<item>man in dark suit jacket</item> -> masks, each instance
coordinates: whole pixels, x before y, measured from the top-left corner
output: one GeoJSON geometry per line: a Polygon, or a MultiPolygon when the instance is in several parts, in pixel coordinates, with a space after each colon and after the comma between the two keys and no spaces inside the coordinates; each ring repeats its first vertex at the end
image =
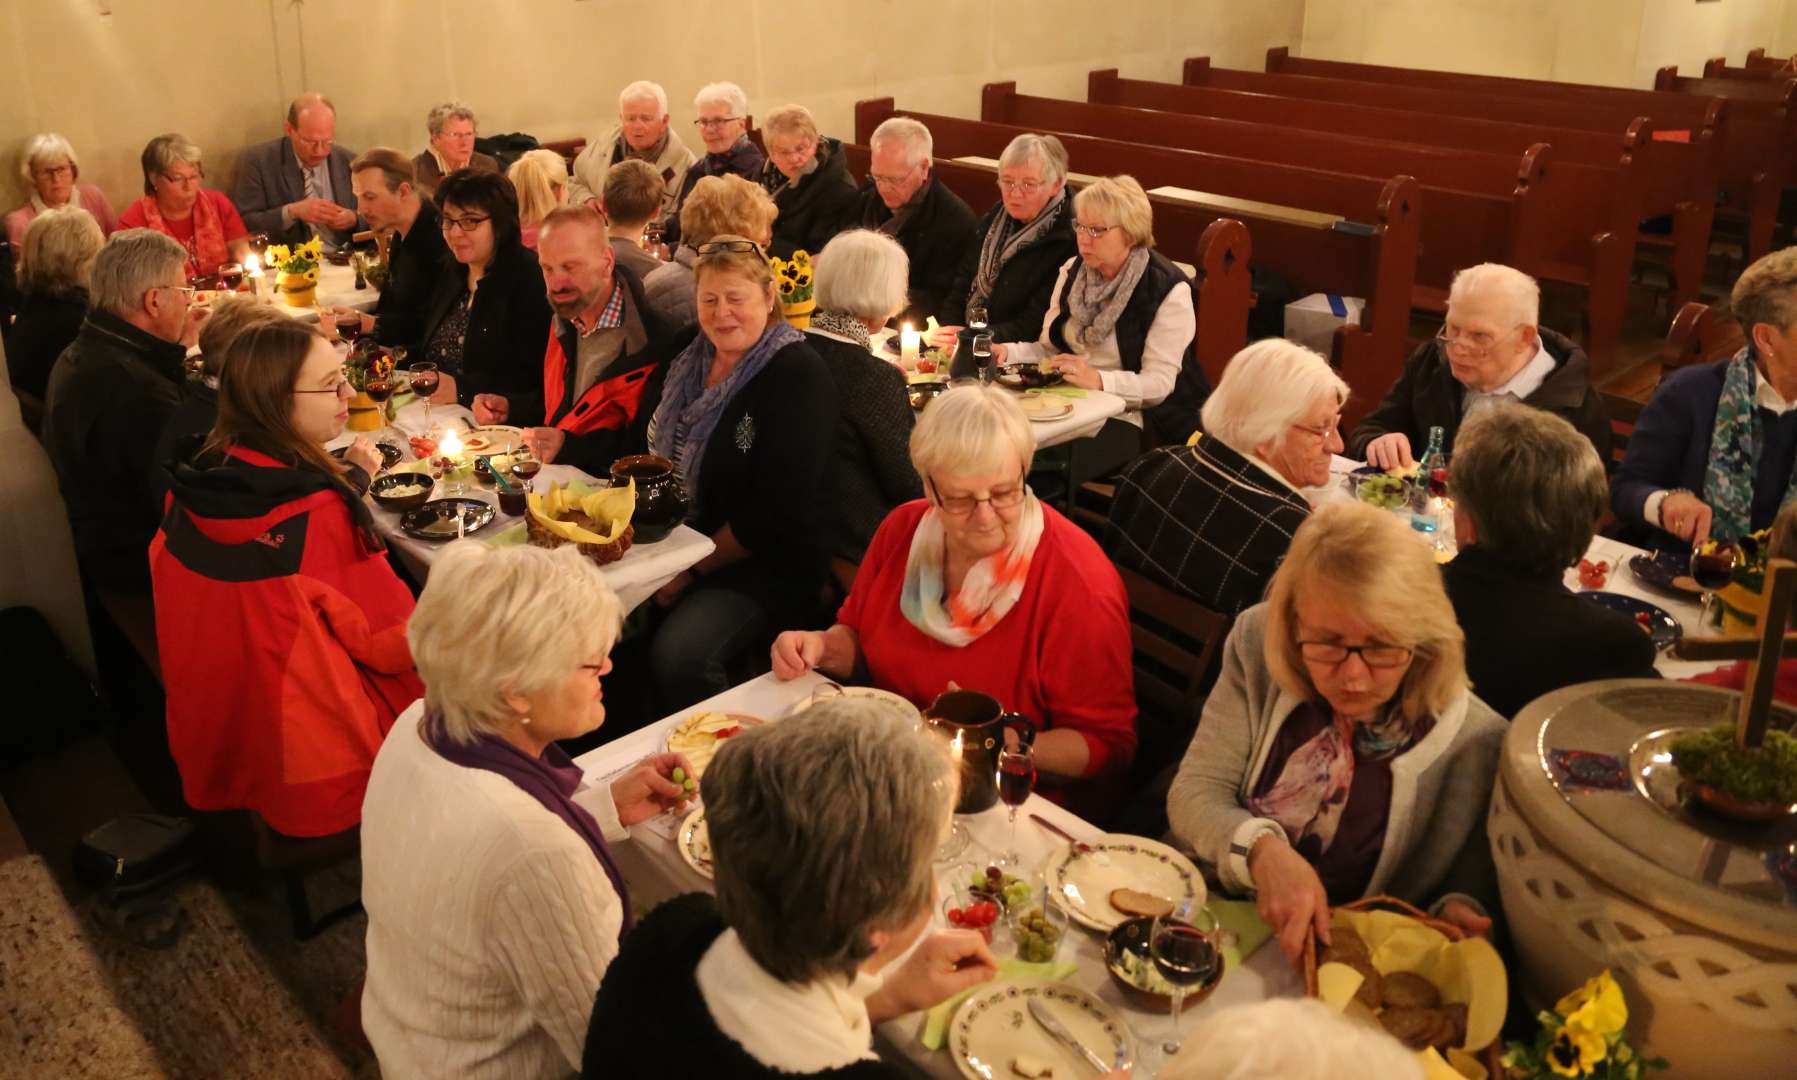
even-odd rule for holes
{"type": "Polygon", "coordinates": [[[1538,325],[1539,287],[1533,279],[1511,267],[1486,263],[1457,272],[1450,290],[1442,333],[1415,351],[1376,410],[1362,421],[1348,439],[1346,454],[1383,468],[1406,467],[1423,452],[1431,426],[1444,428],[1444,450],[1451,452],[1463,416],[1482,399],[1512,398],[1567,419],[1591,442],[1601,461],[1609,461],[1611,431],[1599,394],[1591,385],[1588,358],[1568,337],[1538,325]]]}
{"type": "Polygon", "coordinates": [[[1443,568],[1444,583],[1465,636],[1466,666],[1475,693],[1500,714],[1512,719],[1525,705],[1554,689],[1598,679],[1657,677],[1652,639],[1634,620],[1570,592],[1563,582],[1564,572],[1584,555],[1609,498],[1604,467],[1585,438],[1565,419],[1513,402],[1499,402],[1470,416],[1462,429],[1449,481],[1454,501],[1458,555],[1443,568]]]}
{"type": "Polygon", "coordinates": [[[265,234],[274,243],[297,244],[310,240],[315,230],[329,249],[345,246],[357,226],[356,202],[349,169],[354,153],[334,144],[335,107],[319,94],[308,92],[289,105],[283,137],[247,148],[240,159],[240,169],[233,200],[250,231],[265,234]]]}
{"type": "Polygon", "coordinates": [[[939,182],[932,169],[932,140],[925,125],[906,117],[893,117],[882,123],[870,136],[870,164],[855,218],[844,225],[858,224],[896,238],[909,258],[909,306],[898,318],[921,329],[931,314],[951,324],[962,322],[960,314],[945,310],[965,248],[973,241],[978,219],[965,202],[939,182]]]}

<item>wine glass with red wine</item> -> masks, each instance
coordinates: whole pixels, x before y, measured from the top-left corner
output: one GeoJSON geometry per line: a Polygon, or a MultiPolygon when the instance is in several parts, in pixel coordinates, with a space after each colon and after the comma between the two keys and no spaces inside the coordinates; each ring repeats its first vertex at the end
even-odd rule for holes
{"type": "Polygon", "coordinates": [[[1720,623],[1715,611],[1717,593],[1731,584],[1734,570],[1740,558],[1740,548],[1731,542],[1718,541],[1713,548],[1707,551],[1700,547],[1691,555],[1690,568],[1692,578],[1704,592],[1702,623],[1707,626],[1720,623]]]}
{"type": "Polygon", "coordinates": [[[1000,798],[1009,808],[1010,834],[1010,850],[1000,854],[996,862],[1002,866],[1020,866],[1023,860],[1017,845],[1017,811],[1029,798],[1035,785],[1037,773],[1031,745],[1020,740],[1013,746],[1008,745],[998,753],[996,768],[997,785],[1000,798]]]}
{"type": "Polygon", "coordinates": [[[221,267],[218,273],[218,277],[221,288],[234,292],[239,289],[243,281],[244,271],[240,264],[229,264],[221,267]]]}
{"type": "Polygon", "coordinates": [[[340,311],[335,317],[335,326],[340,339],[346,343],[351,343],[361,334],[362,322],[360,313],[355,311],[340,311]]]}
{"type": "Polygon", "coordinates": [[[1165,1059],[1171,1060],[1180,1048],[1179,1018],[1184,996],[1189,990],[1203,985],[1215,976],[1221,957],[1216,934],[1216,924],[1208,909],[1197,904],[1194,897],[1175,902],[1173,911],[1155,918],[1150,935],[1150,957],[1156,970],[1173,988],[1171,999],[1171,1035],[1160,1047],[1165,1059]]]}
{"type": "Polygon", "coordinates": [[[409,369],[412,390],[425,404],[427,430],[431,424],[431,409],[430,400],[440,384],[440,375],[436,363],[419,362],[411,365],[409,369]]]}

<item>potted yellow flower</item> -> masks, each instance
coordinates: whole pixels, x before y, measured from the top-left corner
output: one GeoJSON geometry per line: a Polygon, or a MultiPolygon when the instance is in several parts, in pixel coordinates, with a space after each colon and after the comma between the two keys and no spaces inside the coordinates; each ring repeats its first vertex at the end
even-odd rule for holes
{"type": "Polygon", "coordinates": [[[1538,1014],[1541,1029],[1532,1044],[1510,1042],[1501,1060],[1509,1080],[1546,1080],[1553,1077],[1579,1078],[1590,1077],[1600,1080],[1638,1080],[1649,1072],[1668,1068],[1665,1059],[1644,1059],[1626,1041],[1627,1006],[1621,989],[1607,969],[1558,1001],[1553,1010],[1538,1014]]]}
{"type": "Polygon", "coordinates": [[[275,290],[289,306],[304,308],[315,306],[320,261],[322,257],[322,240],[315,238],[294,248],[283,245],[270,245],[266,250],[266,263],[275,276],[275,290]]]}
{"type": "Polygon", "coordinates": [[[808,327],[816,306],[811,258],[805,250],[797,250],[789,261],[775,257],[770,261],[775,273],[783,316],[790,325],[801,330],[808,327]]]}

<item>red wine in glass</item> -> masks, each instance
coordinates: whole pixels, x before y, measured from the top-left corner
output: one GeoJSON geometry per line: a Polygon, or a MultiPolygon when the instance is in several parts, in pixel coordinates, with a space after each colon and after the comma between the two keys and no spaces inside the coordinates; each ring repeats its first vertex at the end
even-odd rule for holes
{"type": "Polygon", "coordinates": [[[1732,579],[1737,553],[1736,548],[1730,544],[1720,544],[1712,551],[1700,551],[1693,553],[1690,566],[1692,576],[1699,586],[1707,591],[1716,591],[1726,587],[1732,579]]]}
{"type": "Polygon", "coordinates": [[[353,342],[361,333],[362,322],[359,314],[352,313],[337,316],[335,324],[338,335],[345,342],[353,342]]]}
{"type": "Polygon", "coordinates": [[[226,290],[235,291],[240,288],[243,280],[244,271],[240,265],[232,264],[220,268],[218,276],[221,287],[226,290]]]}
{"type": "Polygon", "coordinates": [[[1448,495],[1448,484],[1449,470],[1444,467],[1432,468],[1427,479],[1428,494],[1433,497],[1444,498],[1448,495]]]}
{"type": "Polygon", "coordinates": [[[1151,945],[1151,955],[1156,968],[1169,982],[1178,987],[1185,988],[1202,984],[1215,968],[1217,950],[1207,934],[1195,927],[1181,923],[1170,922],[1155,929],[1151,945]]]}
{"type": "Polygon", "coordinates": [[[393,386],[389,377],[370,377],[365,384],[364,390],[371,400],[377,403],[384,403],[390,398],[393,391],[393,386]]]}
{"type": "Polygon", "coordinates": [[[1036,771],[1032,761],[1023,755],[1008,754],[1001,759],[998,770],[998,783],[1000,798],[1007,806],[1015,808],[1025,804],[1032,792],[1036,777],[1036,771]]]}

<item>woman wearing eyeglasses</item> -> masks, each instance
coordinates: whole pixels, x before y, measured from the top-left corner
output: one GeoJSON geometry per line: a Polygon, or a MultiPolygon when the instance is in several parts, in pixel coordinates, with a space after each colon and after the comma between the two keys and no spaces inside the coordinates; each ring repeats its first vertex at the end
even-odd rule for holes
{"type": "Polygon", "coordinates": [[[988,694],[1036,723],[1035,762],[1045,778],[1043,793],[1091,815],[1115,806],[1108,783],[1126,770],[1136,747],[1131,641],[1126,598],[1117,572],[1091,537],[1033,495],[1025,482],[1035,445],[1029,424],[1013,395],[996,387],[968,385],[946,392],[923,411],[911,438],[911,457],[927,496],[894,509],[876,533],[851,590],[830,630],[782,633],[772,650],[775,677],[788,680],[814,668],[839,679],[866,681],[925,707],[952,684],[988,694]]]}
{"type": "MultiPolygon", "coordinates": [[[[1058,138],[1026,133],[1013,139],[1000,157],[998,176],[999,201],[982,217],[957,274],[941,316],[953,323],[984,321],[996,342],[1032,340],[1042,329],[1043,318],[1053,298],[1058,270],[1079,254],[1073,233],[1074,201],[1064,187],[1068,156],[1058,138]]],[[[962,325],[942,326],[932,343],[950,348],[962,325]]]]}
{"type": "Polygon", "coordinates": [[[37,215],[69,205],[86,209],[94,218],[104,235],[109,235],[119,227],[116,217],[104,193],[95,184],[79,183],[80,167],[74,148],[63,135],[52,132],[35,134],[27,141],[20,160],[20,174],[30,195],[25,204],[6,214],[4,223],[15,261],[21,258],[25,232],[37,215]]]}
{"type": "Polygon", "coordinates": [[[672,461],[690,504],[687,524],[711,537],[717,549],[656,593],[656,602],[667,611],[651,643],[651,662],[661,708],[677,709],[723,691],[740,679],[745,664],[755,664],[775,632],[801,624],[816,611],[828,568],[826,477],[839,417],[838,397],[829,372],[803,335],[781,319],[772,270],[759,243],[741,236],[721,235],[696,249],[695,304],[700,333],[671,363],[647,434],[651,451],[672,461]]]}
{"type": "Polygon", "coordinates": [[[462,169],[444,178],[437,190],[440,229],[453,260],[444,262],[425,311],[424,332],[411,351],[412,359],[435,362],[444,376],[435,400],[470,405],[477,394],[495,394],[509,399],[508,423],[524,426],[540,423],[542,412],[542,366],[551,315],[537,256],[522,244],[517,193],[509,179],[496,173],[462,169]]]}
{"type": "Polygon", "coordinates": [[[1172,831],[1213,870],[1227,894],[1257,893],[1258,909],[1295,965],[1312,931],[1328,942],[1330,906],[1376,894],[1390,894],[1427,909],[1472,934],[1488,933],[1496,906],[1495,872],[1483,826],[1505,728],[1502,719],[1469,691],[1462,635],[1430,551],[1395,516],[1361,503],[1327,505],[1299,528],[1264,602],[1240,614],[1225,645],[1221,673],[1168,796],[1172,831]]]}
{"type": "Polygon", "coordinates": [[[1130,176],[1100,178],[1074,195],[1074,233],[1079,255],[1062,265],[1045,316],[1030,338],[994,349],[995,357],[1008,364],[1048,363],[1060,371],[1066,384],[1123,396],[1128,408],[1122,417],[1109,422],[1087,446],[1083,459],[1100,474],[1139,455],[1142,445],[1182,444],[1198,426],[1198,412],[1210,386],[1195,357],[1195,292],[1183,272],[1153,248],[1152,207],[1139,183],[1130,176]]]}
{"type": "Polygon", "coordinates": [[[736,176],[758,183],[766,161],[764,153],[747,135],[749,119],[747,96],[740,87],[730,82],[717,82],[702,87],[695,96],[696,126],[705,151],[687,170],[681,183],[675,212],[667,223],[666,241],[671,245],[685,237],[679,209],[697,182],[704,177],[736,176]]]}
{"type": "Polygon", "coordinates": [[[820,136],[811,112],[803,106],[794,104],[780,108],[766,118],[762,129],[769,155],[758,179],[778,207],[770,253],[784,259],[801,249],[815,256],[842,228],[854,212],[859,196],[837,139],[820,136]]]}
{"type": "Polygon", "coordinates": [[[380,459],[374,445],[359,439],[340,464],[320,446],[343,431],[351,393],[334,348],[310,325],[282,320],[247,327],[228,345],[218,396],[218,420],[209,435],[180,446],[166,513],[149,551],[170,744],[189,804],[197,809],[250,809],[281,835],[326,836],[357,826],[374,753],[397,716],[422,693],[404,636],[413,596],[392,570],[361,495],[380,459]]]}
{"type": "Polygon", "coordinates": [[[240,261],[248,249],[247,227],[232,201],[221,192],[204,187],[201,150],[183,134],[169,133],[151,139],[140,157],[145,196],[127,207],[118,219],[119,229],[148,227],[176,239],[187,251],[186,273],[190,280],[215,274],[224,264],[240,261]]]}

